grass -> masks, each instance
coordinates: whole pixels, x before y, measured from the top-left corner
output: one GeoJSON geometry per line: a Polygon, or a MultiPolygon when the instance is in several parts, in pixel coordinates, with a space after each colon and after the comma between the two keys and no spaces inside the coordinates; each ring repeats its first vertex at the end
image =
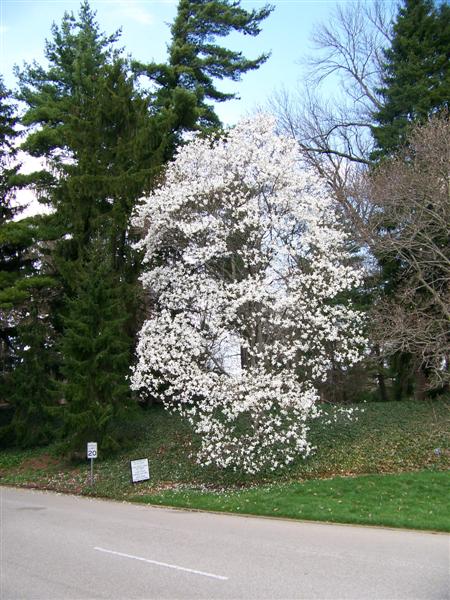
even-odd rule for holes
{"type": "Polygon", "coordinates": [[[306,460],[300,459],[287,470],[261,473],[257,478],[245,474],[200,467],[195,460],[195,451],[199,441],[178,417],[169,415],[158,406],[144,412],[138,422],[130,425],[134,443],[115,456],[100,456],[95,462],[95,486],[90,486],[88,462],[73,464],[60,459],[57,445],[23,451],[11,449],[0,454],[0,483],[118,499],[243,513],[272,515],[308,519],[430,529],[450,531],[450,399],[431,402],[397,402],[356,405],[357,419],[349,423],[336,418],[334,407],[327,408],[330,423],[314,422],[311,431],[311,440],[317,447],[316,453],[306,460]],[[145,457],[150,459],[151,480],[133,486],[130,482],[129,460],[145,457]]]}
{"type": "Polygon", "coordinates": [[[216,492],[188,489],[168,490],[155,495],[137,494],[131,497],[133,501],[217,511],[321,521],[437,530],[450,532],[450,474],[443,472],[418,472],[392,475],[373,475],[354,477],[338,477],[328,480],[313,480],[281,485],[274,484],[237,491],[216,492]]]}

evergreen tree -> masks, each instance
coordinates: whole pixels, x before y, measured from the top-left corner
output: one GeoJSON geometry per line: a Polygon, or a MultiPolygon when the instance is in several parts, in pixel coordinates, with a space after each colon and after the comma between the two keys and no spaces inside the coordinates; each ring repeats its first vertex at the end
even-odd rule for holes
{"type": "MultiPolygon", "coordinates": [[[[18,269],[0,292],[1,336],[2,334],[0,390],[1,398],[9,404],[13,412],[13,418],[9,433],[9,439],[24,446],[40,443],[48,438],[47,431],[48,414],[43,407],[53,402],[53,396],[46,391],[52,387],[51,379],[55,369],[56,360],[52,348],[54,344],[54,332],[49,315],[57,284],[53,276],[45,273],[45,266],[40,263],[36,235],[42,231],[38,219],[29,219],[18,222],[8,223],[0,231],[0,241],[6,239],[10,242],[12,233],[17,234],[16,243],[20,240],[25,258],[21,261],[18,247],[16,246],[18,269]],[[25,246],[25,240],[29,241],[29,246],[25,246]],[[38,431],[42,426],[42,436],[38,431]],[[39,415],[43,420],[39,423],[39,415]]],[[[2,275],[8,275],[10,271],[3,271],[2,275]]]]}
{"type": "Polygon", "coordinates": [[[19,211],[10,204],[14,196],[15,185],[13,179],[19,169],[19,165],[13,163],[17,153],[17,149],[15,143],[18,135],[17,128],[18,119],[16,115],[11,93],[6,88],[0,75],[0,225],[6,220],[10,219],[19,211]]]}
{"type": "Polygon", "coordinates": [[[216,38],[224,37],[234,32],[255,36],[260,33],[260,24],[272,11],[274,7],[266,6],[258,10],[247,11],[240,6],[240,1],[230,0],[179,0],[177,15],[171,27],[171,42],[168,49],[169,55],[167,63],[146,65],[135,63],[135,68],[138,72],[147,74],[159,87],[156,97],[156,104],[160,111],[172,112],[174,131],[176,127],[189,129],[196,128],[205,129],[216,128],[221,124],[210,102],[221,102],[235,98],[237,94],[221,92],[216,86],[215,80],[230,79],[237,82],[246,71],[258,69],[268,58],[270,54],[264,54],[252,60],[245,58],[241,52],[230,50],[215,43],[216,38]]]}
{"type": "Polygon", "coordinates": [[[378,148],[375,152],[375,157],[392,154],[404,144],[412,124],[418,121],[423,122],[435,112],[449,106],[450,90],[450,4],[444,3],[437,7],[432,0],[406,0],[400,9],[394,26],[391,46],[384,51],[385,60],[382,66],[382,87],[379,91],[382,99],[382,106],[374,115],[376,124],[372,131],[378,148]]]}
{"type": "MultiPolygon", "coordinates": [[[[133,235],[129,228],[129,216],[137,200],[151,185],[162,164],[164,138],[159,134],[158,123],[151,119],[148,99],[138,92],[126,61],[115,46],[119,34],[108,36],[101,32],[89,4],[83,1],[78,15],[65,14],[60,27],[53,25],[51,41],[47,41],[45,52],[49,65],[47,69],[35,63],[18,72],[21,99],[27,106],[23,121],[30,129],[23,148],[34,156],[44,158],[49,168],[29,176],[39,199],[55,209],[51,218],[56,235],[48,260],[54,267],[62,286],[56,309],[53,313],[56,331],[63,337],[60,343],[61,371],[55,378],[67,380],[64,389],[66,422],[65,427],[73,448],[85,433],[94,430],[105,440],[109,434],[112,445],[111,423],[117,415],[116,398],[126,395],[124,372],[131,362],[129,353],[136,324],[137,282],[137,264],[132,247],[133,235]],[[107,296],[106,284],[121,307],[119,328],[113,309],[104,308],[100,339],[105,342],[107,326],[119,338],[104,345],[101,359],[95,359],[97,384],[92,389],[76,366],[81,362],[80,349],[76,344],[77,321],[83,323],[84,312],[91,303],[100,310],[97,293],[100,276],[92,266],[90,256],[99,243],[102,248],[102,257],[110,272],[99,288],[107,296]],[[119,368],[115,345],[122,345],[128,349],[119,368]],[[116,370],[115,389],[110,395],[107,391],[112,369],[116,370]],[[121,326],[128,316],[127,327],[121,326]]],[[[85,326],[88,340],[94,328],[85,326]]]]}
{"type": "Polygon", "coordinates": [[[125,265],[125,240],[127,236],[129,215],[137,199],[150,184],[161,163],[159,148],[161,141],[149,116],[148,101],[136,92],[133,78],[129,74],[126,62],[115,47],[118,35],[107,36],[100,32],[95,16],[88,3],[83,2],[77,19],[73,14],[65,14],[60,28],[54,24],[52,29],[53,39],[46,43],[46,55],[51,67],[45,69],[36,64],[27,66],[19,75],[21,98],[28,106],[23,120],[31,129],[23,148],[34,156],[45,157],[56,176],[52,179],[50,173],[35,175],[42,201],[49,203],[56,211],[61,230],[61,238],[57,247],[58,267],[66,283],[70,287],[71,261],[76,261],[85,245],[89,243],[106,219],[111,222],[110,235],[111,249],[116,267],[125,265]]]}
{"type": "Polygon", "coordinates": [[[10,101],[10,95],[0,77],[0,318],[0,358],[1,362],[0,393],[3,400],[8,396],[4,386],[12,369],[13,354],[12,350],[14,338],[16,334],[15,324],[10,314],[17,292],[14,285],[18,276],[21,251],[29,245],[28,236],[15,236],[13,232],[5,230],[11,223],[18,210],[13,205],[15,188],[12,180],[19,167],[12,164],[16,155],[15,142],[17,135],[16,127],[17,121],[14,107],[10,101]]]}
{"type": "Polygon", "coordinates": [[[55,428],[53,424],[54,408],[57,397],[55,384],[52,377],[57,361],[55,354],[51,322],[36,300],[27,315],[22,318],[18,327],[18,334],[16,342],[14,371],[11,372],[8,400],[13,407],[14,411],[11,423],[3,433],[7,440],[24,447],[48,443],[55,436],[55,428]]]}
{"type": "Polygon", "coordinates": [[[0,398],[12,407],[12,423],[3,433],[4,439],[24,445],[38,443],[46,438],[44,431],[46,424],[43,407],[49,399],[45,389],[49,383],[50,371],[46,369],[46,353],[44,346],[49,347],[49,336],[44,333],[44,327],[40,313],[42,305],[41,298],[55,285],[52,277],[47,275],[41,260],[39,242],[42,236],[45,217],[19,219],[22,208],[16,202],[15,191],[24,184],[18,172],[20,167],[17,161],[17,128],[18,122],[11,96],[0,78],[0,398]]]}
{"type": "Polygon", "coordinates": [[[121,420],[125,420],[126,409],[129,405],[130,395],[127,379],[131,357],[131,343],[125,329],[127,315],[123,300],[122,283],[114,271],[111,259],[103,240],[99,239],[94,242],[89,251],[79,262],[77,273],[77,295],[68,301],[60,348],[64,361],[62,369],[63,381],[61,388],[65,404],[64,413],[64,432],[68,442],[68,449],[83,453],[87,441],[97,440],[104,449],[114,448],[118,440],[117,427],[121,420]]]}
{"type": "MultiPolygon", "coordinates": [[[[0,77],[0,305],[3,310],[12,308],[21,295],[15,287],[15,283],[19,278],[24,259],[24,251],[31,245],[32,237],[28,228],[16,224],[13,219],[20,213],[20,207],[14,205],[16,188],[16,179],[19,166],[16,161],[17,149],[15,144],[18,133],[16,128],[18,120],[15,114],[15,107],[11,102],[11,95],[6,89],[0,77]]],[[[3,334],[5,327],[2,327],[2,342],[4,341],[3,334]]]]}

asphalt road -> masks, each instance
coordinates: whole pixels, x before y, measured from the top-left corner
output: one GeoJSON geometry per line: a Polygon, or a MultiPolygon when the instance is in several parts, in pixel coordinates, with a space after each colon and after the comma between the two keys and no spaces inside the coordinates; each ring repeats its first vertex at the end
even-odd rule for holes
{"type": "Polygon", "coordinates": [[[1,599],[138,599],[230,599],[308,598],[439,599],[450,599],[450,535],[242,517],[172,510],[0,487],[1,535],[1,599]]]}

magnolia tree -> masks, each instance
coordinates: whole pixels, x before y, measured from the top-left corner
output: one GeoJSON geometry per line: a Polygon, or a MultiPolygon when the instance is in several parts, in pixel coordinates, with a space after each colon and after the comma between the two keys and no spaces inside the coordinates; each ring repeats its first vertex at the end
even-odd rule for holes
{"type": "Polygon", "coordinates": [[[145,253],[142,283],[151,297],[152,313],[141,329],[137,349],[138,361],[132,376],[132,387],[158,397],[188,420],[203,439],[198,458],[203,464],[240,468],[252,474],[266,467],[273,469],[291,462],[299,455],[307,456],[312,449],[307,437],[309,420],[318,416],[316,383],[322,379],[330,365],[326,346],[331,340],[338,349],[333,359],[347,366],[358,360],[363,342],[359,312],[337,300],[358,283],[360,274],[352,265],[345,247],[346,237],[337,224],[326,185],[301,163],[297,142],[276,134],[273,119],[262,116],[243,122],[219,139],[196,139],[182,148],[168,168],[164,182],[142,205],[133,222],[145,231],[141,246],[145,253]]]}

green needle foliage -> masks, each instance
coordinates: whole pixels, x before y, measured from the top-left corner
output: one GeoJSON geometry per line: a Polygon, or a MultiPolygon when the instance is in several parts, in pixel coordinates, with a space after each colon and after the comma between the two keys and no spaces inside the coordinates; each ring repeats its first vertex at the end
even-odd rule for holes
{"type": "Polygon", "coordinates": [[[131,348],[130,338],[125,333],[127,315],[123,300],[123,283],[114,271],[103,241],[99,239],[95,241],[89,253],[79,263],[76,294],[67,304],[67,313],[63,320],[64,328],[60,348],[63,359],[62,375],[64,379],[61,388],[64,399],[64,432],[67,439],[67,449],[79,453],[83,453],[87,441],[97,440],[102,449],[116,449],[120,436],[116,428],[121,421],[126,421],[130,397],[129,387],[126,380],[130,364],[131,348]]]}
{"type": "Polygon", "coordinates": [[[17,128],[18,119],[15,113],[15,107],[11,100],[11,95],[4,85],[2,78],[0,76],[0,218],[2,223],[16,214],[18,210],[13,208],[11,204],[15,190],[14,177],[17,173],[19,166],[13,162],[16,156],[15,141],[18,135],[17,128]]]}
{"type": "Polygon", "coordinates": [[[159,124],[151,118],[148,99],[138,91],[126,61],[115,47],[119,34],[108,36],[101,32],[89,4],[83,1],[78,16],[66,13],[60,26],[52,26],[52,39],[46,43],[45,53],[49,66],[45,68],[37,64],[27,65],[19,74],[20,98],[27,108],[22,122],[29,128],[23,149],[33,156],[45,158],[48,169],[33,174],[27,179],[37,192],[39,199],[54,209],[51,218],[54,240],[43,262],[51,264],[61,284],[53,316],[57,333],[63,336],[59,345],[61,368],[55,379],[65,379],[64,396],[68,404],[65,410],[65,430],[72,448],[95,433],[103,444],[113,445],[112,423],[118,415],[117,407],[128,394],[124,375],[131,361],[130,349],[135,329],[138,265],[132,245],[134,235],[129,226],[129,218],[138,198],[149,188],[161,167],[165,141],[158,130],[159,124]],[[93,257],[99,244],[103,250],[101,259],[107,266],[107,272],[98,272],[93,257]],[[83,363],[84,352],[88,355],[87,363],[83,363]]]}
{"type": "Polygon", "coordinates": [[[52,400],[50,389],[51,369],[47,368],[51,362],[50,352],[52,331],[44,327],[45,316],[40,314],[51,298],[54,280],[48,275],[40,262],[41,256],[39,242],[42,237],[45,218],[34,218],[18,219],[23,209],[15,204],[16,191],[25,184],[18,173],[20,165],[17,161],[17,130],[18,120],[10,95],[0,78],[0,399],[7,402],[12,410],[12,420],[6,428],[1,431],[2,440],[24,445],[48,442],[48,416],[44,407],[52,400]],[[47,301],[43,303],[43,296],[47,296],[47,301]]]}
{"type": "Polygon", "coordinates": [[[24,253],[31,241],[28,231],[12,221],[18,212],[13,206],[15,188],[12,180],[18,169],[13,163],[15,157],[14,142],[17,135],[16,128],[17,120],[14,107],[11,103],[9,93],[0,78],[0,396],[4,401],[8,396],[9,382],[14,364],[14,343],[17,336],[16,321],[11,313],[11,309],[28,295],[16,289],[17,280],[20,276],[20,269],[24,253]]]}
{"type": "Polygon", "coordinates": [[[411,126],[415,122],[422,122],[437,111],[449,106],[450,90],[450,5],[445,2],[437,7],[432,0],[405,0],[399,11],[393,30],[394,34],[391,45],[385,52],[385,60],[382,71],[382,108],[374,114],[377,125],[372,129],[378,149],[375,153],[375,158],[391,154],[404,145],[411,126]]]}
{"type": "Polygon", "coordinates": [[[18,289],[16,285],[20,279],[23,270],[29,270],[29,260],[26,256],[26,252],[33,241],[33,234],[29,222],[18,222],[14,220],[20,212],[20,207],[14,206],[15,194],[17,187],[15,179],[20,165],[17,164],[15,143],[18,133],[16,128],[18,120],[15,114],[15,107],[11,102],[11,97],[0,77],[0,308],[2,312],[2,342],[8,344],[7,330],[9,329],[6,312],[28,297],[27,291],[18,289]]]}
{"type": "Polygon", "coordinates": [[[176,17],[171,28],[171,42],[168,49],[169,55],[167,64],[147,64],[135,63],[135,68],[138,72],[147,74],[159,87],[156,97],[156,106],[161,110],[170,110],[178,115],[178,126],[187,129],[197,128],[209,130],[219,127],[221,123],[209,101],[221,102],[235,98],[237,94],[221,92],[216,86],[216,80],[230,79],[237,82],[245,72],[257,69],[268,59],[269,54],[264,54],[252,60],[248,59],[239,51],[233,51],[215,43],[216,39],[228,36],[232,31],[256,37],[261,31],[260,24],[272,11],[273,7],[267,5],[260,9],[248,11],[242,8],[239,1],[229,0],[180,0],[176,17]]]}
{"type": "Polygon", "coordinates": [[[47,444],[54,438],[55,431],[54,416],[58,414],[55,408],[57,397],[57,391],[52,375],[55,371],[57,360],[54,345],[51,326],[47,317],[38,310],[38,303],[34,302],[29,313],[22,319],[18,329],[15,366],[11,376],[11,383],[8,398],[14,409],[12,420],[10,424],[4,431],[5,439],[13,442],[17,445],[24,447],[47,444]]]}
{"type": "Polygon", "coordinates": [[[148,101],[137,92],[126,62],[115,47],[118,34],[107,36],[100,32],[95,16],[88,3],[83,2],[78,17],[66,13],[60,27],[54,25],[52,29],[53,39],[46,42],[46,57],[50,65],[47,70],[36,64],[28,66],[19,74],[20,98],[28,106],[23,121],[31,129],[23,146],[32,156],[45,157],[50,164],[51,172],[35,173],[35,181],[42,199],[55,209],[61,230],[61,237],[55,253],[58,258],[57,267],[70,288],[71,261],[76,261],[84,248],[97,234],[105,219],[111,220],[110,242],[116,268],[123,267],[127,253],[126,243],[130,213],[140,195],[148,188],[161,165],[160,148],[162,141],[150,119],[148,101]]]}

